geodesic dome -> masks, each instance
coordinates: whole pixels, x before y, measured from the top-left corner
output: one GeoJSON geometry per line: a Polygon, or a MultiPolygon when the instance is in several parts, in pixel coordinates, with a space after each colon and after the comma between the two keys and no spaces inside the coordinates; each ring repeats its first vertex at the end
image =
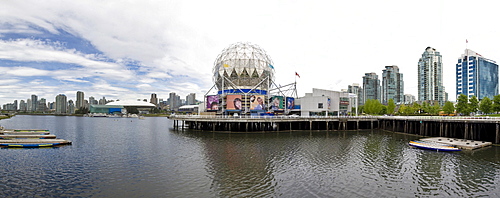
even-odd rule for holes
{"type": "Polygon", "coordinates": [[[218,56],[214,64],[213,73],[213,80],[219,90],[234,89],[234,88],[245,89],[250,89],[254,88],[262,90],[267,90],[269,87],[269,81],[263,80],[267,78],[271,81],[274,81],[274,76],[275,72],[271,58],[267,55],[265,51],[258,46],[248,43],[243,43],[239,42],[231,45],[223,50],[218,56]],[[222,76],[227,77],[223,80],[222,76]]]}

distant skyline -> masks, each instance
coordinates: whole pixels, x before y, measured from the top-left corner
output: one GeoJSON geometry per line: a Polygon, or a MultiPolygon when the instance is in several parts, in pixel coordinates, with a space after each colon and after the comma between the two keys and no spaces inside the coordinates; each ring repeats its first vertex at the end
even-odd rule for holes
{"type": "Polygon", "coordinates": [[[67,1],[28,1],[3,1],[0,10],[0,104],[11,103],[15,100],[26,99],[33,94],[54,102],[56,95],[63,94],[76,100],[76,91],[83,91],[87,97],[127,100],[149,99],[151,93],[156,93],[159,98],[167,98],[171,91],[182,97],[194,92],[199,101],[212,86],[212,70],[214,61],[223,49],[236,42],[248,42],[258,45],[267,52],[273,61],[278,84],[288,84],[296,79],[299,98],[315,88],[339,91],[355,83],[362,84],[363,74],[374,72],[380,77],[385,66],[397,65],[404,76],[405,94],[417,95],[417,81],[418,59],[428,46],[442,53],[444,86],[449,94],[449,100],[455,100],[455,63],[467,47],[494,61],[500,61],[500,27],[492,22],[496,17],[497,2],[493,1],[474,1],[474,8],[469,1],[418,1],[412,2],[390,1],[268,1],[237,2],[231,1],[138,1],[134,2],[85,0],[67,1]],[[296,71],[301,77],[295,77],[296,71]]]}

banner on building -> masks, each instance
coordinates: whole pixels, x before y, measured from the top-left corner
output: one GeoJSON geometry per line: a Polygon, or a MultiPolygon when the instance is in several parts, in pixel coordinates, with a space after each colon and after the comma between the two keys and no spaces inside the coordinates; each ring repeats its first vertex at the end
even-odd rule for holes
{"type": "Polygon", "coordinates": [[[271,109],[275,111],[282,110],[284,109],[283,100],[283,96],[273,96],[271,99],[271,104],[270,102],[271,109]]]}
{"type": "Polygon", "coordinates": [[[227,109],[230,110],[242,110],[242,96],[240,95],[227,95],[226,99],[227,105],[227,109]]]}
{"type": "Polygon", "coordinates": [[[251,104],[250,110],[265,110],[265,102],[264,104],[265,99],[264,95],[251,95],[250,98],[250,106],[251,104]]]}
{"type": "Polygon", "coordinates": [[[206,96],[206,102],[207,100],[206,107],[207,111],[215,111],[219,110],[219,99],[218,95],[208,95],[210,96],[206,96]]]}

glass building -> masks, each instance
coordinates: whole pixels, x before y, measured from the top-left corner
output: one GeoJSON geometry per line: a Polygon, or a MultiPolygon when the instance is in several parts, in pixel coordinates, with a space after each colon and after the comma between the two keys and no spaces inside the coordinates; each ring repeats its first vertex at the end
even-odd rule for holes
{"type": "Polygon", "coordinates": [[[446,98],[445,88],[443,85],[442,59],[440,52],[436,51],[436,49],[429,47],[427,47],[419,60],[418,65],[418,100],[420,101],[432,103],[437,102],[442,106],[445,104],[446,98]]]}
{"type": "Polygon", "coordinates": [[[379,100],[380,102],[380,80],[378,79],[378,75],[376,75],[376,73],[371,72],[373,73],[365,73],[365,76],[363,76],[363,104],[365,104],[367,100],[372,99],[379,100]]]}
{"type": "Polygon", "coordinates": [[[392,65],[394,66],[386,66],[382,74],[382,87],[381,92],[382,90],[381,97],[382,101],[380,101],[384,104],[388,104],[389,100],[393,99],[396,104],[404,103],[404,87],[403,74],[399,73],[399,69],[398,66],[392,65]]]}
{"type": "Polygon", "coordinates": [[[456,65],[456,91],[457,99],[460,94],[468,95],[466,96],[470,97],[475,96],[480,100],[486,97],[493,99],[494,96],[499,94],[498,64],[495,61],[487,59],[483,57],[479,54],[469,49],[466,49],[464,54],[458,59],[458,63],[456,65]]]}

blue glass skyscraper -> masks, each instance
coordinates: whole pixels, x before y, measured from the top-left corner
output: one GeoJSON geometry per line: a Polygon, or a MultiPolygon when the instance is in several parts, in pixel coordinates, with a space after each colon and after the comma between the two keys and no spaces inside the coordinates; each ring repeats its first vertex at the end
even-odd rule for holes
{"type": "Polygon", "coordinates": [[[485,58],[481,55],[469,49],[466,49],[464,54],[458,59],[458,63],[456,65],[456,89],[457,99],[460,94],[466,95],[469,97],[476,96],[480,100],[486,97],[493,99],[494,96],[499,94],[498,64],[494,61],[485,58]]]}

